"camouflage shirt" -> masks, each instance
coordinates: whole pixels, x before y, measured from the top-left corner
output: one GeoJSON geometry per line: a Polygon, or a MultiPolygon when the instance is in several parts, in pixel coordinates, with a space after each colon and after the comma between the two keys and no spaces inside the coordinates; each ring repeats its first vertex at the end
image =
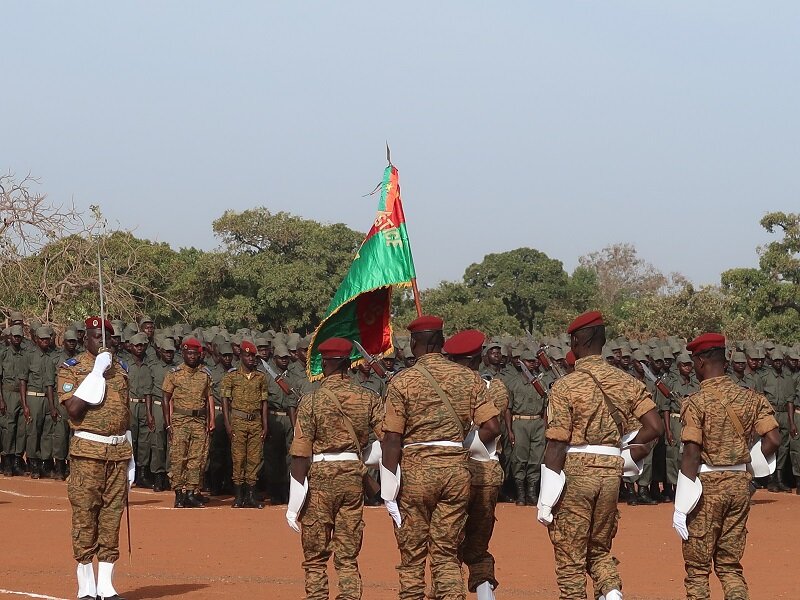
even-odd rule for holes
{"type": "Polygon", "coordinates": [[[171,399],[173,407],[185,410],[199,410],[206,407],[206,402],[211,393],[211,377],[206,367],[190,368],[185,363],[171,369],[166,375],[162,387],[163,392],[173,394],[171,399]]]}
{"type": "Polygon", "coordinates": [[[240,365],[239,369],[232,370],[225,374],[220,385],[220,397],[231,399],[231,408],[250,413],[261,410],[262,403],[268,400],[267,377],[262,371],[254,370],[246,374],[240,365]]]}
{"type": "MultiPolygon", "coordinates": [[[[128,377],[123,365],[115,359],[105,373],[106,389],[104,401],[98,405],[89,407],[86,413],[80,421],[70,420],[70,427],[77,431],[85,431],[101,435],[123,435],[129,427],[130,416],[128,384],[128,377]]],[[[58,370],[57,391],[59,400],[62,404],[72,397],[85,378],[93,369],[95,356],[85,352],[61,364],[58,370]]],[[[73,436],[70,445],[69,454],[73,456],[113,461],[127,460],[132,454],[132,447],[128,444],[111,445],[84,439],[73,436]]]]}
{"type": "Polygon", "coordinates": [[[703,463],[714,466],[726,466],[749,463],[750,457],[748,441],[753,431],[762,436],[778,426],[773,409],[765,397],[752,390],[742,388],[733,383],[728,376],[723,376],[707,379],[700,383],[700,391],[685,400],[681,416],[683,425],[681,441],[697,443],[702,447],[701,454],[703,463]],[[744,429],[744,435],[740,435],[735,428],[723,403],[728,403],[738,417],[744,429]]]}
{"type": "MultiPolygon", "coordinates": [[[[387,387],[386,409],[383,430],[401,434],[405,445],[409,444],[439,441],[463,442],[465,432],[471,422],[479,426],[498,415],[498,411],[487,397],[486,383],[478,374],[468,368],[448,360],[438,353],[429,353],[418,358],[416,365],[403,371],[394,376],[387,387]],[[460,429],[439,396],[417,366],[424,366],[447,395],[461,423],[460,429]]],[[[441,454],[448,454],[447,450],[441,450],[441,454]]]]}
{"type": "MultiPolygon", "coordinates": [[[[590,375],[579,371],[589,371],[599,382],[612,405],[616,408],[623,420],[625,433],[639,427],[636,423],[643,415],[656,407],[644,383],[628,375],[621,370],[608,364],[599,354],[578,359],[575,365],[575,371],[561,378],[554,383],[549,396],[548,425],[545,433],[546,439],[567,443],[571,446],[594,445],[619,446],[621,439],[619,430],[609,410],[601,390],[590,375]]],[[[614,474],[620,475],[623,462],[620,457],[591,454],[575,454],[569,453],[564,471],[583,472],[583,467],[600,467],[614,470],[614,474]]]]}
{"type": "Polygon", "coordinates": [[[299,405],[293,441],[290,450],[291,456],[310,457],[314,454],[348,452],[360,453],[367,444],[371,430],[381,437],[380,426],[382,415],[381,399],[377,394],[337,375],[333,375],[323,379],[319,389],[309,394],[304,395],[299,405]],[[339,401],[343,412],[347,415],[359,440],[359,448],[355,447],[353,439],[344,421],[345,417],[332,400],[321,390],[327,390],[334,394],[339,401]]]}

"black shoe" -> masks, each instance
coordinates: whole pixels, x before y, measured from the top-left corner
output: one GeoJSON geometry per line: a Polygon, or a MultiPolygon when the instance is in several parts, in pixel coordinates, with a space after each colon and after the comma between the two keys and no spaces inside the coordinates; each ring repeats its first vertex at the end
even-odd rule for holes
{"type": "Polygon", "coordinates": [[[98,595],[95,600],[126,600],[121,596],[117,594],[116,594],[112,596],[102,596],[98,595]]]}
{"type": "Polygon", "coordinates": [[[186,508],[185,499],[187,494],[181,490],[175,490],[175,499],[174,508],[186,508]]]}
{"type": "Polygon", "coordinates": [[[254,490],[252,486],[246,485],[246,493],[244,502],[244,506],[248,508],[264,509],[264,504],[258,500],[255,496],[254,490]]]}
{"type": "Polygon", "coordinates": [[[16,476],[22,476],[26,474],[25,465],[21,455],[14,455],[11,460],[13,461],[12,465],[13,475],[16,476]]]}
{"type": "Polygon", "coordinates": [[[2,455],[2,464],[3,476],[10,477],[14,476],[13,467],[13,455],[2,455]]]}
{"type": "Polygon", "coordinates": [[[203,493],[199,492],[200,491],[193,493],[194,497],[198,500],[204,505],[208,504],[210,500],[209,498],[201,494],[203,493]]]}
{"type": "Polygon", "coordinates": [[[792,488],[788,486],[784,483],[780,477],[778,479],[778,490],[781,492],[788,492],[792,490],[792,488]]]}
{"type": "Polygon", "coordinates": [[[527,486],[526,493],[526,505],[531,506],[536,506],[538,502],[538,498],[537,487],[535,483],[531,483],[527,486]]]}
{"type": "Polygon", "coordinates": [[[61,481],[65,481],[67,476],[66,473],[66,461],[58,459],[55,461],[54,478],[61,481]]]}
{"type": "Polygon", "coordinates": [[[244,490],[242,485],[234,484],[234,495],[235,493],[234,501],[231,508],[244,508],[244,490]]]}
{"type": "Polygon", "coordinates": [[[30,475],[31,479],[41,479],[41,460],[35,459],[29,459],[30,467],[30,475]]]}
{"type": "Polygon", "coordinates": [[[638,504],[645,505],[657,505],[658,501],[649,495],[647,488],[640,488],[636,498],[638,504]]]}
{"type": "Polygon", "coordinates": [[[143,467],[141,470],[139,482],[139,487],[151,489],[153,488],[154,481],[153,480],[154,478],[149,469],[149,467],[143,467]]]}
{"type": "Polygon", "coordinates": [[[198,498],[194,491],[187,491],[184,500],[184,507],[191,508],[204,508],[205,506],[203,502],[198,498]]]}
{"type": "Polygon", "coordinates": [[[515,481],[516,497],[515,505],[520,506],[524,506],[526,502],[526,498],[524,482],[519,481],[515,481]]]}
{"type": "Polygon", "coordinates": [[[639,504],[638,499],[636,494],[632,493],[631,494],[627,494],[627,504],[630,506],[636,506],[639,504]]]}
{"type": "Polygon", "coordinates": [[[162,492],[168,489],[165,473],[155,473],[153,476],[154,481],[153,484],[153,492],[162,492]]]}
{"type": "Polygon", "coordinates": [[[46,460],[42,460],[39,462],[40,466],[39,473],[40,471],[40,477],[45,478],[53,478],[54,470],[54,465],[52,459],[48,459],[46,460]]]}
{"type": "Polygon", "coordinates": [[[768,491],[776,493],[779,491],[778,480],[776,473],[770,476],[769,482],[767,486],[768,491]]]}

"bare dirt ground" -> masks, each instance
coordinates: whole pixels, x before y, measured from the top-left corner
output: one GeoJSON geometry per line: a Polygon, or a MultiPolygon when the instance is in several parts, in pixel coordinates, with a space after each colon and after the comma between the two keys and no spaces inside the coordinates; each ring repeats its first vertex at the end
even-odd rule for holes
{"type": "MultiPolygon", "coordinates": [[[[124,518],[121,538],[122,554],[115,576],[115,586],[129,600],[176,598],[192,600],[239,597],[293,600],[303,598],[303,577],[300,538],[284,522],[284,507],[230,510],[230,498],[214,499],[207,509],[171,509],[173,495],[133,489],[131,499],[133,558],[128,564],[124,518]]],[[[75,565],[70,554],[70,511],[64,482],[0,477],[0,597],[75,599],[75,565]]],[[[613,551],[619,560],[626,600],[670,600],[683,598],[683,569],[679,539],[671,527],[672,505],[621,507],[622,518],[613,551]]],[[[744,567],[753,600],[789,599],[800,596],[791,573],[800,549],[800,496],[759,491],[754,498],[744,567]]],[[[492,548],[497,561],[498,598],[557,598],[552,549],[545,529],[535,522],[535,508],[500,505],[492,548]]],[[[365,509],[365,538],[360,560],[365,600],[396,599],[398,554],[388,515],[381,507],[365,509]]],[[[721,590],[712,575],[713,597],[722,599],[721,590]]],[[[331,576],[332,598],[335,594],[335,577],[331,576]]]]}

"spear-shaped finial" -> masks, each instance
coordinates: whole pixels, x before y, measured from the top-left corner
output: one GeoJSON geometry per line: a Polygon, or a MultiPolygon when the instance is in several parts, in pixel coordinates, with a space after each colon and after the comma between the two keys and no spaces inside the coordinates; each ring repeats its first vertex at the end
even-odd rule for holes
{"type": "Polygon", "coordinates": [[[388,145],[388,141],[386,141],[386,151],[387,161],[390,166],[392,166],[391,158],[390,153],[390,149],[388,145]]]}

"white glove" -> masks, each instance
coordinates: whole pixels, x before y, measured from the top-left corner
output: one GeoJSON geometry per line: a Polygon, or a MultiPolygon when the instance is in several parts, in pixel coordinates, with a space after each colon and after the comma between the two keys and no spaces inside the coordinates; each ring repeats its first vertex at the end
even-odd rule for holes
{"type": "Polygon", "coordinates": [[[538,511],[537,520],[546,526],[553,522],[552,507],[556,505],[561,496],[565,483],[565,474],[561,471],[557,473],[547,468],[543,462],[541,466],[540,492],[537,507],[538,511]]]}
{"type": "Polygon", "coordinates": [[[401,474],[401,470],[399,464],[397,467],[395,473],[390,472],[381,462],[380,467],[381,491],[381,498],[386,502],[391,501],[395,501],[400,490],[401,474]]]}
{"type": "Polygon", "coordinates": [[[681,539],[685,541],[688,540],[688,531],[686,521],[687,515],[681,511],[675,510],[673,514],[673,527],[677,532],[681,539]]]}
{"type": "Polygon", "coordinates": [[[386,509],[398,528],[402,525],[402,519],[399,511],[399,507],[396,501],[392,500],[386,500],[385,503],[386,509]]]}
{"type": "Polygon", "coordinates": [[[302,532],[301,531],[300,527],[297,521],[298,513],[288,510],[286,512],[286,519],[288,524],[292,529],[298,533],[302,532]]]}
{"type": "Polygon", "coordinates": [[[102,376],[105,372],[112,364],[112,356],[110,352],[104,351],[97,355],[93,366],[92,373],[102,376]]]}
{"type": "Polygon", "coordinates": [[[380,441],[376,440],[362,452],[362,462],[369,467],[377,467],[381,463],[382,457],[382,449],[380,441]]]}
{"type": "MultiPolygon", "coordinates": [[[[133,485],[135,478],[135,460],[132,453],[131,459],[130,457],[127,468],[127,477],[129,485],[129,489],[133,485]]],[[[130,446],[133,448],[132,441],[132,434],[130,430],[125,432],[125,436],[130,446]]]]}
{"type": "Polygon", "coordinates": [[[306,476],[302,484],[294,479],[294,477],[290,476],[290,492],[286,515],[287,522],[292,529],[300,534],[300,527],[297,521],[298,514],[302,509],[305,502],[308,491],[308,480],[306,476]]]}

